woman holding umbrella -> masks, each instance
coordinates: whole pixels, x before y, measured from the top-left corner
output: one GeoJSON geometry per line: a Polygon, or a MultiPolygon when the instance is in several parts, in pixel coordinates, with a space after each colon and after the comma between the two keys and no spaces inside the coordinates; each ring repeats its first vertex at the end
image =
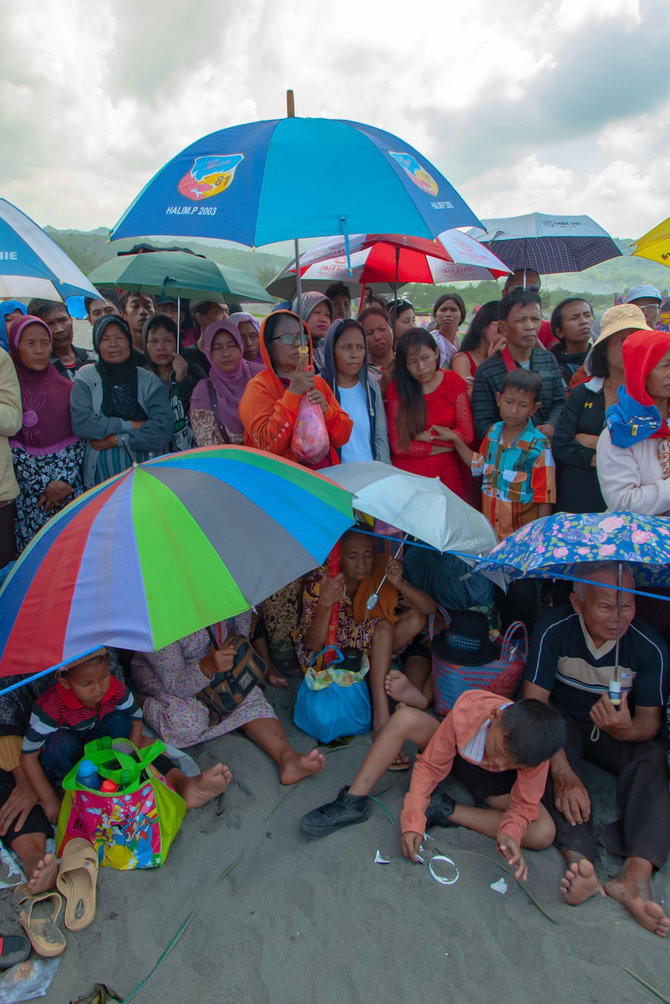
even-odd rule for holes
{"type": "Polygon", "coordinates": [[[140,462],[149,458],[151,453],[161,454],[166,452],[173,435],[174,418],[170,404],[159,379],[154,373],[138,367],[134,353],[130,328],[120,316],[112,314],[98,319],[93,330],[93,344],[99,356],[98,361],[78,369],[72,388],[71,405],[72,427],[76,435],[87,441],[83,472],[85,486],[89,487],[125,470],[135,461],[140,462]]]}
{"type": "Polygon", "coordinates": [[[169,446],[171,451],[191,450],[196,444],[189,417],[189,408],[193,392],[199,381],[205,379],[205,374],[197,364],[189,362],[177,352],[177,324],[170,316],[163,314],[156,314],[149,317],[143,327],[142,340],[143,350],[147,363],[147,367],[159,377],[169,400],[173,415],[173,435],[169,446]]]}
{"type": "Polygon", "coordinates": [[[52,338],[49,327],[37,317],[27,314],[14,321],[9,332],[9,349],[19,380],[23,410],[23,425],[10,440],[16,475],[20,491],[16,501],[16,542],[18,551],[23,550],[38,530],[73,497],[81,494],[83,487],[81,468],[85,448],[73,430],[70,412],[72,383],[58,373],[51,362],[52,338]]]}

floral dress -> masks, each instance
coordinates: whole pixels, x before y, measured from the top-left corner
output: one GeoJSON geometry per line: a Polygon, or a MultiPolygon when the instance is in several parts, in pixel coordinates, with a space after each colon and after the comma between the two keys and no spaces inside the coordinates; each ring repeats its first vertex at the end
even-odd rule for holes
{"type": "Polygon", "coordinates": [[[85,445],[81,440],[66,446],[55,453],[38,456],[33,455],[19,445],[11,447],[16,478],[20,489],[16,502],[17,509],[15,526],[17,550],[21,552],[41,528],[72,499],[82,494],[84,488],[81,468],[85,451],[85,445]],[[50,482],[59,480],[66,482],[73,487],[73,493],[53,510],[46,512],[37,506],[37,502],[50,482]]]}
{"type": "Polygon", "coordinates": [[[219,723],[210,727],[208,709],[194,696],[211,682],[201,671],[198,663],[212,648],[207,631],[202,629],[153,653],[134,653],[131,664],[132,679],[138,692],[147,696],[142,707],[144,719],[164,742],[182,748],[206,741],[233,731],[257,719],[277,717],[258,686],[254,688],[234,711],[219,723]]]}
{"type": "MultiPolygon", "coordinates": [[[[341,650],[345,648],[354,648],[369,655],[375,630],[381,619],[380,617],[369,618],[363,622],[357,622],[354,616],[352,599],[347,592],[339,602],[339,609],[337,639],[337,645],[341,650]]],[[[316,654],[309,648],[306,637],[309,629],[316,615],[320,594],[320,584],[324,574],[324,569],[318,569],[306,576],[302,604],[302,613],[295,639],[296,654],[303,669],[307,668],[316,654]]]]}

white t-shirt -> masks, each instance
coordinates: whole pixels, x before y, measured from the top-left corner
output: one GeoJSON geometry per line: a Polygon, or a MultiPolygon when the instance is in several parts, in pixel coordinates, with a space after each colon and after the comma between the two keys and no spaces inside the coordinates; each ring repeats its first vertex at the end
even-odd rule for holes
{"type": "Polygon", "coordinates": [[[341,408],[353,419],[353,427],[349,441],[341,447],[341,462],[345,463],[374,460],[371,446],[370,433],[370,420],[367,396],[363,387],[359,381],[354,388],[343,388],[338,386],[341,408]]]}

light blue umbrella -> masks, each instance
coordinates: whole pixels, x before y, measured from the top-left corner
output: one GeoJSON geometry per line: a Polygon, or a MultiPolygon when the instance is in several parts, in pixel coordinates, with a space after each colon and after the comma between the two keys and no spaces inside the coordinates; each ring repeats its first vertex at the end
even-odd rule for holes
{"type": "Polygon", "coordinates": [[[59,246],[33,221],[16,207],[5,199],[0,199],[0,298],[25,299],[36,297],[53,300],[63,300],[75,294],[100,299],[100,294],[59,246]]]}
{"type": "Polygon", "coordinates": [[[226,128],[198,140],[171,160],[148,183],[110,233],[112,239],[143,235],[168,235],[228,240],[254,246],[290,239],[370,232],[391,232],[431,238],[450,228],[480,225],[478,219],[449,182],[430,161],[398,137],[368,125],[335,119],[289,117],[226,128]]]}

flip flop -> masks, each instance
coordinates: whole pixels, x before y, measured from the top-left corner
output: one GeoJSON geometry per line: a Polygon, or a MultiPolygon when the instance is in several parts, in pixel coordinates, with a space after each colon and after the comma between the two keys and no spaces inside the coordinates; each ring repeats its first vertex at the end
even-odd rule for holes
{"type": "Polygon", "coordinates": [[[89,926],[94,920],[96,909],[96,886],[98,871],[98,858],[96,850],[90,842],[82,838],[74,838],[68,842],[62,854],[56,885],[66,902],[64,921],[66,928],[71,931],[79,931],[89,926]]]}
{"type": "MultiPolygon", "coordinates": [[[[405,763],[399,763],[397,764],[393,763],[386,767],[386,771],[400,772],[404,771],[409,770],[411,764],[409,760],[405,763]]],[[[367,741],[368,744],[371,748],[373,745],[375,740],[370,736],[368,736],[367,741]]]]}
{"type": "Polygon", "coordinates": [[[29,956],[31,947],[28,939],[18,935],[0,935],[0,969],[7,969],[26,960],[29,956]]]}
{"type": "Polygon", "coordinates": [[[21,884],[15,890],[13,898],[18,911],[20,924],[24,929],[35,952],[42,957],[52,957],[60,955],[66,947],[66,941],[62,931],[55,925],[62,905],[62,899],[58,892],[52,891],[31,896],[27,884],[21,884]]]}

